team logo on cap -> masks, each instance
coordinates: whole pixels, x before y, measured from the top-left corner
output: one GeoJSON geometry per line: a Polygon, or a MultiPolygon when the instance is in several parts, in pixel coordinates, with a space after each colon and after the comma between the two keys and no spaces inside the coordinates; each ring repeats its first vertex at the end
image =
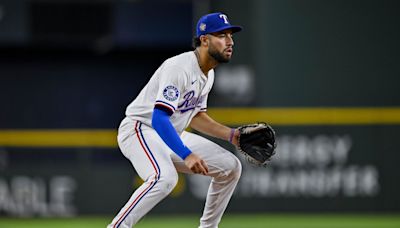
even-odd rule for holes
{"type": "Polygon", "coordinates": [[[223,19],[225,24],[229,24],[229,22],[227,16],[225,14],[221,14],[218,16],[222,19],[223,19]]]}
{"type": "Polygon", "coordinates": [[[200,31],[205,31],[206,29],[206,24],[205,23],[201,23],[199,27],[200,31]]]}
{"type": "Polygon", "coordinates": [[[164,98],[168,100],[169,101],[173,101],[177,100],[177,99],[179,96],[179,92],[177,88],[171,85],[167,86],[163,91],[163,94],[164,98]]]}

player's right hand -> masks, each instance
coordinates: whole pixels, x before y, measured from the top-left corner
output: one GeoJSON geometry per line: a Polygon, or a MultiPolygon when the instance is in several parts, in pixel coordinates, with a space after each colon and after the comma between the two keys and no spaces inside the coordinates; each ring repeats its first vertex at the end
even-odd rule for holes
{"type": "Polygon", "coordinates": [[[193,153],[190,154],[190,155],[186,157],[184,161],[186,166],[194,173],[199,174],[207,175],[208,173],[208,167],[206,163],[200,157],[193,153]]]}

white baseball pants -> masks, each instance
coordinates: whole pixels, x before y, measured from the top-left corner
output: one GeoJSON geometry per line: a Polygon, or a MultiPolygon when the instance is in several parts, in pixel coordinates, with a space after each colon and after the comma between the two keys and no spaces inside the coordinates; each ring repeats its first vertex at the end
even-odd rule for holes
{"type": "MultiPolygon", "coordinates": [[[[177,172],[192,173],[185,165],[183,160],[174,153],[162,140],[154,129],[137,121],[130,120],[129,118],[125,118],[121,123],[118,134],[118,140],[119,146],[124,156],[130,160],[137,173],[145,181],[132,195],[129,200],[112,221],[108,228],[131,228],[148,212],[171,192],[177,183],[178,179],[177,172]]],[[[185,132],[180,136],[184,144],[205,161],[209,169],[209,174],[212,178],[208,191],[204,210],[200,222],[200,228],[217,228],[223,214],[233,193],[241,174],[241,163],[233,154],[211,141],[193,133],[185,132]]]]}

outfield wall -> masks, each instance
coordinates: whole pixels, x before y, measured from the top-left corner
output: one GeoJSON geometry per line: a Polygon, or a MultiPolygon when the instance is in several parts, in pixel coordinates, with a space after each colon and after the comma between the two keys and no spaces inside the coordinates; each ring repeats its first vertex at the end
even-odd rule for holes
{"type": "MultiPolygon", "coordinates": [[[[251,167],[227,142],[215,141],[235,153],[242,159],[243,171],[242,177],[229,207],[230,212],[256,212],[275,211],[350,212],[374,211],[389,212],[398,211],[400,198],[395,194],[400,190],[400,186],[396,184],[398,154],[396,148],[396,136],[400,130],[398,124],[391,125],[376,123],[372,124],[340,124],[296,125],[274,124],[278,134],[278,147],[276,156],[267,168],[251,167]]],[[[81,214],[107,214],[115,212],[141,182],[129,163],[118,150],[114,141],[116,134],[116,130],[55,130],[27,131],[21,129],[17,131],[0,131],[3,146],[0,152],[0,168],[2,172],[0,180],[0,210],[2,214],[22,216],[71,216],[81,214]],[[49,138],[37,141],[24,138],[27,134],[35,134],[39,138],[49,138]],[[66,142],[65,137],[70,137],[66,142]]],[[[187,175],[180,175],[180,180],[172,194],[154,210],[159,213],[192,213],[201,211],[210,178],[187,175]]],[[[214,113],[226,111],[225,116],[235,110],[217,109],[214,113]]],[[[384,111],[376,108],[375,112],[381,111],[383,116],[384,111]]],[[[269,110],[258,110],[262,113],[269,110]]]]}

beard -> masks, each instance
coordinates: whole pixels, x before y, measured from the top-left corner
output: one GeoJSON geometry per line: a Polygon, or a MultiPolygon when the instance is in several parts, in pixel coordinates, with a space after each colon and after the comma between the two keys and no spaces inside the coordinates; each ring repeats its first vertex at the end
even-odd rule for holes
{"type": "Polygon", "coordinates": [[[219,63],[228,63],[230,60],[230,58],[223,55],[223,53],[219,52],[214,48],[210,46],[209,51],[208,49],[208,54],[212,57],[219,63]]]}

